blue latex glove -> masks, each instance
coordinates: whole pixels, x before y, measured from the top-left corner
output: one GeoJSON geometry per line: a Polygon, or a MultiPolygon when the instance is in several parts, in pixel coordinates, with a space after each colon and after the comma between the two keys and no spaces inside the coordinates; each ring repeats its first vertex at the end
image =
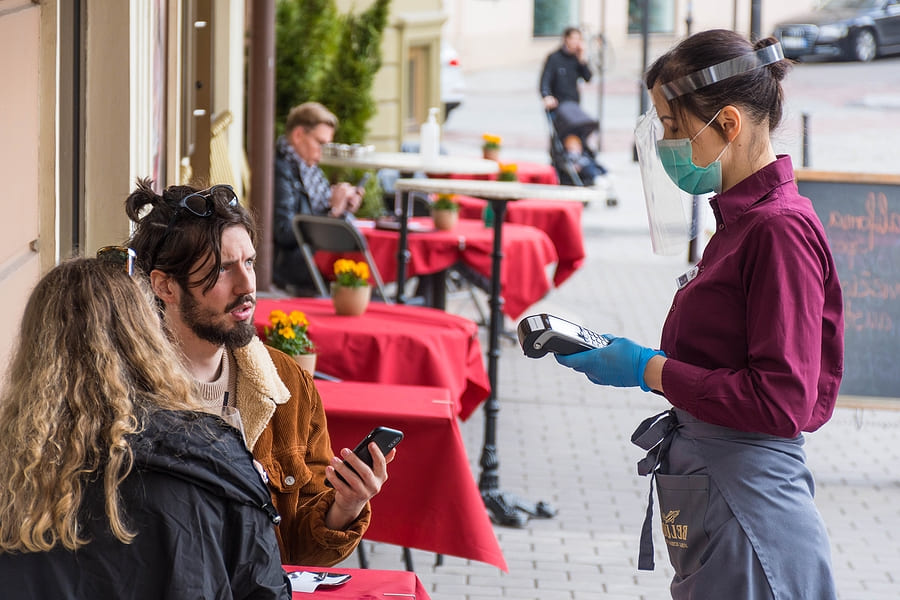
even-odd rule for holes
{"type": "Polygon", "coordinates": [[[607,346],[569,355],[555,355],[557,361],[561,364],[583,373],[594,383],[619,387],[631,387],[640,386],[643,391],[650,391],[650,388],[646,386],[643,375],[648,362],[654,356],[659,355],[666,356],[662,351],[641,346],[626,338],[620,338],[607,334],[603,335],[612,342],[607,346]]]}

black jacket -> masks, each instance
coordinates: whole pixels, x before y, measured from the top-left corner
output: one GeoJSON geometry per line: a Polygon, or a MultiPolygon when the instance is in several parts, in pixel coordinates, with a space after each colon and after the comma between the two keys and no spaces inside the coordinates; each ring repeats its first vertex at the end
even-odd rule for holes
{"type": "Polygon", "coordinates": [[[277,519],[269,493],[252,464],[252,459],[238,432],[217,418],[203,413],[162,411],[155,413],[143,432],[129,439],[135,455],[134,468],[119,489],[128,527],[137,534],[131,544],[123,544],[110,533],[104,507],[102,481],[88,482],[80,513],[82,534],[93,540],[74,553],[58,547],[48,553],[0,554],[0,583],[4,599],[90,600],[101,599],[290,599],[290,585],[282,568],[272,521],[277,519]]]}
{"type": "Polygon", "coordinates": [[[272,227],[273,231],[273,282],[281,288],[290,285],[302,288],[312,288],[313,281],[296,240],[292,227],[292,221],[295,214],[313,214],[309,195],[302,181],[298,164],[288,153],[286,140],[282,137],[278,141],[276,145],[275,157],[273,202],[274,206],[272,227]]]}
{"type": "Polygon", "coordinates": [[[581,63],[575,55],[566,52],[562,47],[548,56],[541,75],[539,90],[542,97],[553,96],[561,103],[566,101],[581,102],[577,84],[579,77],[589,82],[591,78],[591,72],[587,64],[581,63]]]}

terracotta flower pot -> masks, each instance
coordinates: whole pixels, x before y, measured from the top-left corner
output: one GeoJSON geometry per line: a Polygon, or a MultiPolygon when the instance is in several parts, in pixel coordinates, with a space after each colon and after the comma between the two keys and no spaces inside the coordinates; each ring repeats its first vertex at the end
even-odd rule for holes
{"type": "Polygon", "coordinates": [[[432,216],[436,230],[451,230],[457,225],[459,217],[459,210],[437,209],[432,211],[432,216]]]}
{"type": "Polygon", "coordinates": [[[317,356],[314,352],[311,354],[302,354],[293,356],[294,361],[304,370],[308,372],[311,376],[314,375],[317,356]]]}
{"type": "Polygon", "coordinates": [[[500,149],[498,148],[483,148],[483,158],[496,161],[499,159],[500,149]]]}
{"type": "Polygon", "coordinates": [[[332,284],[332,300],[337,315],[356,316],[362,315],[365,311],[371,298],[371,286],[353,287],[348,287],[332,284]]]}

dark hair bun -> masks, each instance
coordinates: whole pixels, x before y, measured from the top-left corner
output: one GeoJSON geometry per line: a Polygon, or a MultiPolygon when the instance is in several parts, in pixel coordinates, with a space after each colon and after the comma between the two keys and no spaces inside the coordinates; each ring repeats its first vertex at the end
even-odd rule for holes
{"type": "MultiPolygon", "coordinates": [[[[768,70],[776,82],[781,82],[786,76],[792,66],[792,62],[788,59],[782,59],[766,66],[768,70]]],[[[756,41],[753,46],[754,50],[757,51],[780,42],[777,38],[770,36],[756,41]]]]}
{"type": "Polygon", "coordinates": [[[132,193],[128,196],[125,202],[126,214],[133,222],[138,222],[143,215],[146,205],[155,206],[163,199],[152,189],[153,181],[149,178],[139,178],[136,183],[136,187],[132,193]]]}

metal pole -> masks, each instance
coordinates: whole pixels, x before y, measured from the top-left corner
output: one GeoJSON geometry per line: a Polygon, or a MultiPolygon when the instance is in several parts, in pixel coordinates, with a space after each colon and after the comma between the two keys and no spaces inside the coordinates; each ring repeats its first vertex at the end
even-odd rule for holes
{"type": "Polygon", "coordinates": [[[754,42],[760,39],[761,35],[761,0],[751,0],[750,31],[750,39],[754,42]]]}
{"type": "Polygon", "coordinates": [[[598,65],[598,101],[597,118],[598,122],[597,137],[597,151],[601,153],[603,144],[602,142],[603,126],[604,86],[605,39],[602,33],[598,33],[595,39],[598,47],[597,53],[598,65]]]}
{"type": "Polygon", "coordinates": [[[808,113],[802,113],[802,167],[810,167],[809,152],[809,117],[808,113]]]}
{"type": "MultiPolygon", "coordinates": [[[[641,71],[642,77],[648,66],[649,44],[649,0],[641,0],[642,11],[641,18],[642,46],[642,67],[641,71]]],[[[639,87],[640,101],[640,115],[647,111],[647,96],[644,89],[643,81],[642,80],[639,87]]]]}
{"type": "Polygon", "coordinates": [[[692,236],[689,241],[688,248],[688,254],[687,259],[689,264],[693,264],[699,260],[699,248],[698,239],[699,235],[700,201],[700,196],[693,195],[692,198],[692,215],[691,232],[692,236]]]}
{"type": "MultiPolygon", "coordinates": [[[[687,259],[689,264],[693,264],[699,260],[698,238],[699,220],[700,213],[699,206],[700,197],[696,196],[692,196],[692,233],[694,233],[689,242],[687,259]]],[[[689,1],[687,5],[687,12],[685,21],[686,29],[686,35],[690,37],[692,28],[692,6],[693,2],[689,1]]]]}
{"type": "Polygon", "coordinates": [[[693,1],[689,0],[687,4],[687,12],[685,21],[686,27],[686,35],[689,37],[692,31],[692,9],[693,1]]]}
{"type": "MultiPolygon", "coordinates": [[[[649,48],[649,0],[641,0],[640,4],[641,8],[642,57],[642,66],[641,71],[642,77],[638,84],[639,104],[639,115],[643,115],[647,109],[647,96],[643,80],[643,74],[647,71],[649,48]]],[[[633,146],[633,162],[638,162],[638,157],[635,143],[633,146]]]]}

